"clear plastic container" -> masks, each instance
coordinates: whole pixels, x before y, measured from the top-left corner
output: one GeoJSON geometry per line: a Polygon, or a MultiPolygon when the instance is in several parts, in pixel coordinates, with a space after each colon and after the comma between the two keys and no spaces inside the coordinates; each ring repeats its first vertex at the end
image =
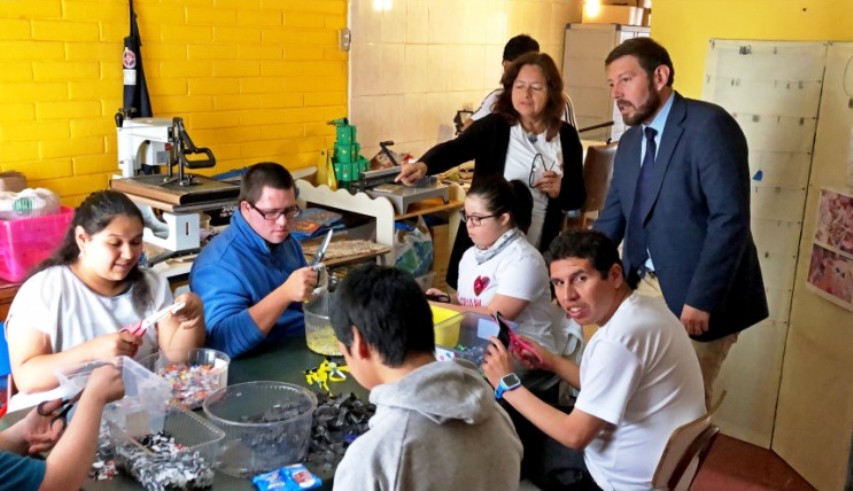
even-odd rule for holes
{"type": "Polygon", "coordinates": [[[0,220],[0,277],[10,281],[17,282],[23,279],[31,268],[47,258],[60,244],[72,220],[74,213],[73,208],[63,206],[57,214],[13,220],[0,220]]]}
{"type": "Polygon", "coordinates": [[[77,390],[83,390],[93,370],[108,363],[112,363],[121,370],[125,391],[125,397],[106,406],[104,416],[107,421],[116,425],[134,436],[156,433],[163,429],[165,409],[172,392],[168,383],[129,357],[121,356],[110,360],[90,362],[58,369],[56,375],[61,385],[73,387],[77,390]]]}
{"type": "Polygon", "coordinates": [[[212,484],[214,476],[213,469],[218,466],[224,432],[209,422],[184,408],[170,405],[166,407],[163,430],[174,438],[174,442],[182,447],[176,453],[166,455],[153,452],[137,440],[140,436],[133,437],[116,424],[109,423],[110,439],[115,447],[116,462],[118,466],[144,485],[154,482],[167,488],[188,489],[183,481],[191,480],[197,488],[201,489],[206,484],[212,484]]]}
{"type": "Polygon", "coordinates": [[[303,307],[305,322],[306,344],[310,350],[322,355],[331,356],[341,356],[334,331],[330,321],[330,307],[332,295],[326,291],[316,295],[307,303],[303,307]]]}
{"type": "MultiPolygon", "coordinates": [[[[490,316],[469,312],[464,312],[435,323],[434,327],[436,348],[435,352],[438,360],[442,361],[460,358],[470,361],[479,367],[482,363],[486,348],[490,343],[488,337],[497,335],[499,330],[497,324],[490,316]]],[[[434,318],[439,318],[434,311],[434,318]]]]}
{"type": "Polygon", "coordinates": [[[210,394],[223,387],[227,386],[228,372],[231,360],[228,355],[218,350],[203,348],[195,348],[183,350],[167,350],[152,354],[142,358],[140,364],[161,377],[170,384],[172,396],[170,403],[193,409],[201,408],[204,399],[210,394]]]}
{"type": "Polygon", "coordinates": [[[210,421],[225,432],[225,438],[222,444],[220,471],[233,476],[248,477],[305,459],[310,444],[313,413],[317,406],[316,396],[306,388],[283,382],[261,381],[236,384],[222,389],[210,395],[203,404],[204,411],[210,421]]]}

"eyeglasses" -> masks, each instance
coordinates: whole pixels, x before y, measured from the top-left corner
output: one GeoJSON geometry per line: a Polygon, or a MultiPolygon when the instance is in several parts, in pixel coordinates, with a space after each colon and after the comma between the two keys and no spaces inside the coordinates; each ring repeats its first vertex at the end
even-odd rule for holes
{"type": "Polygon", "coordinates": [[[549,166],[542,155],[542,154],[537,152],[532,160],[531,167],[528,179],[528,183],[530,188],[534,188],[536,179],[536,168],[537,158],[541,163],[543,171],[552,171],[556,164],[556,161],[551,163],[549,166]]]}
{"type": "Polygon", "coordinates": [[[500,215],[476,216],[467,216],[464,210],[460,210],[459,215],[462,222],[467,224],[469,222],[476,227],[480,227],[482,220],[499,216],[500,215]]]}
{"type": "Polygon", "coordinates": [[[293,219],[298,217],[301,213],[301,208],[297,205],[285,209],[267,210],[262,210],[258,208],[253,204],[247,202],[248,206],[258,212],[265,220],[272,221],[276,221],[283,215],[288,219],[293,219]]]}

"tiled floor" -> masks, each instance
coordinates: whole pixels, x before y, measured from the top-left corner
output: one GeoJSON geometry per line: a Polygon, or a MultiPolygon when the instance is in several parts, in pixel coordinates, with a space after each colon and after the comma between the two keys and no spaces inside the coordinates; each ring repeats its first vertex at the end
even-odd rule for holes
{"type": "MultiPolygon", "coordinates": [[[[772,451],[720,434],[715,440],[692,486],[690,491],[817,491],[813,487],[772,451]]],[[[539,489],[526,481],[522,481],[519,491],[536,491],[539,489]]]]}

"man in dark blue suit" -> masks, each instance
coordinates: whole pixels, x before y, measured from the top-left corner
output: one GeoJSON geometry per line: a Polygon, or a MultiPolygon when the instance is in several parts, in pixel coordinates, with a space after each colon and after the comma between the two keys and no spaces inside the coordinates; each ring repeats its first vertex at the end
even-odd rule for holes
{"type": "Polygon", "coordinates": [[[661,294],[672,312],[679,318],[693,341],[702,369],[707,405],[722,363],[740,331],[768,317],[768,308],[757,253],[750,230],[750,192],[747,143],[743,133],[734,119],[721,107],[708,103],[684,98],[673,89],[674,69],[667,51],[650,38],[635,38],[622,43],[609,54],[605,63],[611,92],[625,123],[632,127],[622,136],[615,159],[613,178],[604,209],[594,226],[618,243],[623,240],[623,264],[629,283],[640,285],[639,292],[661,294]]]}

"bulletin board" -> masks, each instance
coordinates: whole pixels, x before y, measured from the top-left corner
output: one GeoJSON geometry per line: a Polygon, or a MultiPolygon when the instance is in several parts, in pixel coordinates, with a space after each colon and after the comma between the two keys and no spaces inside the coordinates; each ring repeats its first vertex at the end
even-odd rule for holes
{"type": "Polygon", "coordinates": [[[736,40],[710,40],[708,49],[703,99],[720,105],[736,119],[747,138],[751,181],[751,228],[758,252],[770,310],[770,317],[754,328],[743,331],[723,367],[717,387],[728,391],[727,402],[720,410],[719,423],[725,433],[768,448],[772,440],[775,412],[796,273],[822,90],[828,43],[736,40]]]}

